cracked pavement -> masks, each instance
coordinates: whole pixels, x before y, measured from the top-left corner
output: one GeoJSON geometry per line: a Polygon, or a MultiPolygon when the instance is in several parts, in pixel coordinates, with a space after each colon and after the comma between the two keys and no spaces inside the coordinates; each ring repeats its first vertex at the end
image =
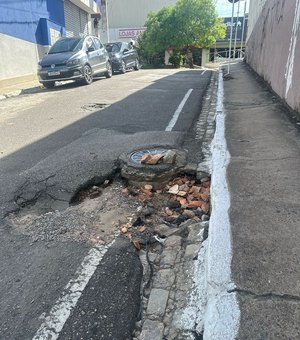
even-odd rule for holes
{"type": "MultiPolygon", "coordinates": [[[[59,238],[49,239],[35,239],[23,233],[22,220],[19,227],[12,226],[8,216],[10,212],[38,215],[57,210],[62,218],[70,202],[81,188],[100,183],[114,175],[119,166],[118,157],[123,153],[150,146],[179,147],[184,143],[185,137],[199,116],[202,98],[209,83],[211,71],[202,76],[199,70],[148,70],[137,72],[129,72],[122,76],[114,76],[111,80],[99,79],[89,86],[66,84],[49,91],[21,96],[5,100],[0,111],[1,142],[0,201],[0,239],[1,245],[0,288],[2,292],[0,320],[0,337],[4,339],[31,339],[71,278],[92,246],[89,242],[72,240],[63,241],[59,238]],[[165,132],[166,127],[187,91],[192,87],[193,91],[172,132],[165,132]],[[95,103],[104,103],[99,111],[95,103]]],[[[90,283],[85,290],[81,301],[85,311],[94,303],[100,306],[95,317],[103,312],[104,306],[110,306],[107,316],[97,327],[105,329],[121,311],[126,314],[120,307],[126,305],[128,318],[125,324],[116,325],[111,340],[123,339],[123,334],[130,334],[133,326],[141,276],[138,256],[126,257],[116,266],[116,254],[130,252],[131,245],[116,242],[105,255],[90,283]],[[133,289],[124,291],[122,279],[118,274],[122,272],[131,282],[133,289]],[[110,305],[111,294],[115,294],[116,304],[110,305]],[[103,280],[103,270],[108,271],[103,280]]],[[[79,316],[74,315],[79,332],[85,333],[85,329],[80,330],[79,316]]],[[[76,224],[76,213],[69,221],[76,224]]],[[[65,339],[73,337],[69,334],[65,339]]],[[[108,334],[112,334],[108,327],[108,334]]]]}
{"type": "Polygon", "coordinates": [[[300,192],[299,171],[300,167],[299,150],[299,131],[289,120],[287,110],[276,97],[267,90],[264,84],[255,77],[243,62],[234,66],[232,72],[234,79],[226,82],[224,103],[227,116],[226,124],[228,148],[232,158],[228,168],[228,179],[231,198],[230,218],[231,224],[233,258],[231,267],[233,280],[237,288],[231,291],[236,293],[240,305],[241,317],[238,339],[298,339],[300,335],[299,322],[300,298],[299,284],[300,280],[299,224],[300,218],[300,192]]]}

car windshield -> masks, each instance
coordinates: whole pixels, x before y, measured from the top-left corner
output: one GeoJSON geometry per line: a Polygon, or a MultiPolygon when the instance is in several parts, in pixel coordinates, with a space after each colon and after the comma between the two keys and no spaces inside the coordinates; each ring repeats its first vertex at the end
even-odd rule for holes
{"type": "Polygon", "coordinates": [[[120,52],[122,44],[123,43],[113,43],[111,44],[107,44],[105,45],[107,52],[113,53],[117,53],[120,52]]]}
{"type": "Polygon", "coordinates": [[[61,39],[56,42],[55,43],[50,49],[48,54],[62,53],[67,52],[74,52],[78,51],[82,48],[83,44],[83,39],[79,38],[69,38],[65,39],[61,39]]]}

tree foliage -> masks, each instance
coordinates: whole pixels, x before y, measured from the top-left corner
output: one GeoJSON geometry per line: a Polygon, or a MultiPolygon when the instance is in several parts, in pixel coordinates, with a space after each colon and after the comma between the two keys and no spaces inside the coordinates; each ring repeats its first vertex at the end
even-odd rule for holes
{"type": "Polygon", "coordinates": [[[141,50],[143,50],[150,56],[161,52],[171,47],[175,47],[179,50],[188,48],[192,46],[194,47],[205,48],[212,46],[218,38],[224,38],[226,30],[225,26],[220,19],[218,19],[215,7],[213,0],[178,0],[174,7],[164,7],[157,13],[151,12],[148,16],[147,20],[145,24],[146,30],[139,38],[139,43],[141,50]]]}

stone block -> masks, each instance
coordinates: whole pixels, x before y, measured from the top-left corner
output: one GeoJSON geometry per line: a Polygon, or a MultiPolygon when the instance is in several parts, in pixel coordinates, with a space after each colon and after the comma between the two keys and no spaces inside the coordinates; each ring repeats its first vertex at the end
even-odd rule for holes
{"type": "Polygon", "coordinates": [[[175,248],[179,246],[181,246],[181,244],[182,240],[180,236],[176,236],[175,235],[168,237],[166,241],[165,242],[165,248],[175,248]]]}
{"type": "Polygon", "coordinates": [[[149,320],[147,319],[144,323],[141,335],[140,336],[140,340],[162,340],[163,336],[164,327],[163,323],[156,321],[149,320]]]}
{"type": "Polygon", "coordinates": [[[175,274],[173,270],[171,269],[162,269],[157,272],[155,278],[154,276],[153,287],[156,288],[168,289],[173,285],[175,278],[175,274]]]}
{"type": "Polygon", "coordinates": [[[162,319],[165,313],[168,299],[169,292],[168,290],[160,289],[152,289],[150,295],[148,303],[147,311],[147,315],[152,319],[162,319]]]}
{"type": "Polygon", "coordinates": [[[198,254],[200,248],[198,244],[189,244],[191,245],[187,245],[185,252],[184,258],[186,259],[184,260],[191,260],[195,258],[198,254]]]}
{"type": "Polygon", "coordinates": [[[204,228],[200,225],[202,224],[196,224],[191,226],[187,229],[189,229],[189,233],[187,239],[187,243],[199,243],[203,241],[204,228]]]}
{"type": "Polygon", "coordinates": [[[170,250],[166,249],[166,251],[165,249],[161,255],[160,266],[162,268],[166,268],[173,267],[175,263],[178,252],[175,250],[170,250]]]}

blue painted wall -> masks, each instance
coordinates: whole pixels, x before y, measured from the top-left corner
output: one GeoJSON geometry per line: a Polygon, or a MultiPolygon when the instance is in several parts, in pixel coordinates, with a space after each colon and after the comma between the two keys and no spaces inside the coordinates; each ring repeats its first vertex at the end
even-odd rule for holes
{"type": "Polygon", "coordinates": [[[62,35],[64,35],[65,22],[63,0],[0,0],[0,33],[8,35],[31,42],[43,45],[49,45],[50,40],[49,37],[49,28],[51,27],[61,31],[62,35]]]}

